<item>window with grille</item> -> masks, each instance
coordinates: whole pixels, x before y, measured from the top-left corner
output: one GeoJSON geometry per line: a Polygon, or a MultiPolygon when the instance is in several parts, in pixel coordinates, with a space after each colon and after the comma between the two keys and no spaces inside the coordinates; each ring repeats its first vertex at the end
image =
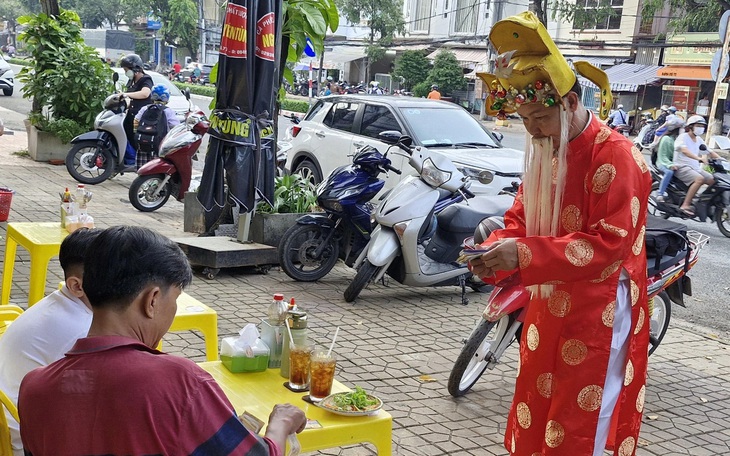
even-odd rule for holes
{"type": "Polygon", "coordinates": [[[456,0],[456,7],[454,23],[454,33],[473,33],[476,31],[477,21],[477,11],[479,3],[479,0],[456,0]]]}
{"type": "Polygon", "coordinates": [[[573,28],[576,30],[619,30],[621,23],[621,19],[624,0],[578,0],[576,4],[583,7],[575,13],[573,28]]]}
{"type": "Polygon", "coordinates": [[[432,0],[414,0],[414,5],[413,9],[414,13],[414,19],[411,27],[412,31],[428,31],[430,21],[432,0]]]}
{"type": "Polygon", "coordinates": [[[654,21],[654,16],[650,16],[646,17],[642,17],[641,20],[639,29],[639,33],[644,34],[652,34],[653,23],[654,21]]]}

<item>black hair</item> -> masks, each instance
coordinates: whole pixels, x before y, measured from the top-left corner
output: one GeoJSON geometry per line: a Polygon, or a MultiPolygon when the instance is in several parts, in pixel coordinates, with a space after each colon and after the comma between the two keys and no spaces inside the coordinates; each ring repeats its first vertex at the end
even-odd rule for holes
{"type": "Polygon", "coordinates": [[[571,88],[569,92],[573,92],[577,95],[579,100],[581,100],[582,94],[582,88],[577,78],[574,84],[571,88]]]}
{"type": "Polygon", "coordinates": [[[192,280],[192,272],[186,256],[177,244],[168,238],[147,228],[132,226],[116,226],[104,230],[92,243],[84,262],[84,275],[83,288],[93,308],[114,308],[122,310],[129,306],[139,293],[150,285],[157,285],[166,290],[171,286],[186,287],[192,280]]]}
{"type": "Polygon", "coordinates": [[[102,230],[98,229],[80,228],[68,235],[61,244],[59,252],[59,261],[64,273],[65,279],[67,279],[70,273],[70,269],[76,266],[83,266],[86,254],[90,244],[95,240],[102,230]]]}

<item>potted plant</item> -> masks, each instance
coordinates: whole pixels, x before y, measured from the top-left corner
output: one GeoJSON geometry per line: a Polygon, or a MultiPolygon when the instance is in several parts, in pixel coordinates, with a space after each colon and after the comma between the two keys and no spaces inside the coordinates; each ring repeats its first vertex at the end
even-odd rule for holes
{"type": "Polygon", "coordinates": [[[281,238],[288,228],[293,225],[302,213],[311,212],[317,209],[317,198],[315,186],[311,181],[297,174],[275,177],[275,190],[272,204],[263,201],[258,204],[256,212],[252,218],[250,229],[250,237],[253,242],[274,246],[278,246],[281,238]]]}
{"type": "Polygon", "coordinates": [[[29,153],[34,160],[43,161],[65,158],[68,148],[63,145],[78,135],[92,129],[94,118],[102,108],[104,98],[113,91],[110,69],[101,59],[95,49],[85,45],[81,33],[81,24],[78,14],[72,11],[62,10],[56,17],[42,13],[18,17],[18,22],[26,27],[18,38],[23,40],[30,55],[30,65],[19,71],[18,78],[23,84],[23,97],[32,99],[33,104],[28,119],[29,153]]]}

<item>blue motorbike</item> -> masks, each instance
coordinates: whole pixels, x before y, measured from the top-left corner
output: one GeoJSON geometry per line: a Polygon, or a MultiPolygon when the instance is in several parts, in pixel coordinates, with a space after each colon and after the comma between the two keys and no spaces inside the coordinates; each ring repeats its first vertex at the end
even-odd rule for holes
{"type": "Polygon", "coordinates": [[[304,215],[298,219],[296,224],[286,231],[278,248],[279,263],[286,274],[297,281],[316,281],[328,274],[340,257],[350,267],[368,243],[373,226],[371,217],[374,207],[370,200],[383,188],[385,181],[379,178],[379,174],[391,171],[401,175],[401,171],[393,167],[390,160],[376,149],[370,146],[364,146],[354,155],[352,165],[342,166],[333,171],[317,188],[317,201],[324,213],[304,215]]]}

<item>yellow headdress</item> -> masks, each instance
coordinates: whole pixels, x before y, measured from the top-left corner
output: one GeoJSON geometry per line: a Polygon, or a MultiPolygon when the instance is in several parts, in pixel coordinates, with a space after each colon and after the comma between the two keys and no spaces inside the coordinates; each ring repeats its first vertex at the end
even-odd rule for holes
{"type": "MultiPolygon", "coordinates": [[[[490,39],[499,54],[495,62],[495,74],[477,73],[489,89],[486,104],[486,111],[491,115],[503,116],[507,113],[515,112],[521,104],[538,102],[548,107],[559,103],[575,84],[577,77],[550,37],[544,26],[532,12],[527,11],[497,22],[490,31],[490,39]]],[[[578,73],[595,83],[601,91],[601,104],[598,115],[603,119],[607,118],[612,99],[609,82],[605,73],[587,62],[575,62],[574,67],[578,73]]]]}

